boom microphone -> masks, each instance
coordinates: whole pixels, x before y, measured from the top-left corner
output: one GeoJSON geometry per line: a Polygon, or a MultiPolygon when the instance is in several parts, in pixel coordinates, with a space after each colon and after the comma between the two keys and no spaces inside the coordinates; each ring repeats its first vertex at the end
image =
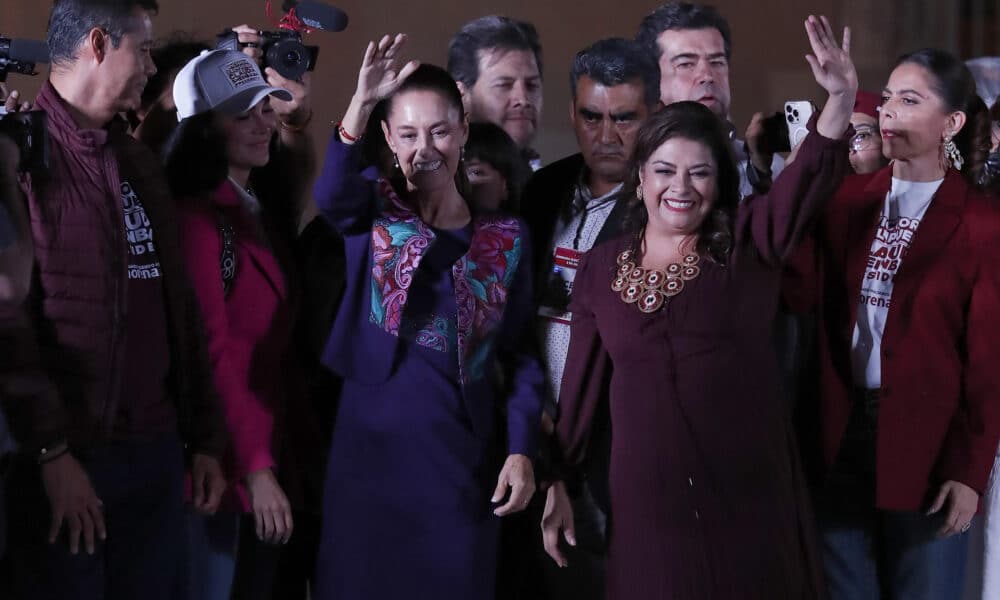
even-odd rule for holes
{"type": "Polygon", "coordinates": [[[348,24],[348,17],[346,13],[337,8],[318,1],[304,0],[297,3],[295,7],[295,14],[308,28],[332,32],[344,31],[348,24]]]}

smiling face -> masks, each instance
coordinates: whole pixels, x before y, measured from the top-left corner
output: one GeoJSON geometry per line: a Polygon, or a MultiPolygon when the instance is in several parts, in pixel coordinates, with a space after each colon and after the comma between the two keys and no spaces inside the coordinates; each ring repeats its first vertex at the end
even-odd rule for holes
{"type": "Polygon", "coordinates": [[[269,160],[269,144],[277,123],[277,118],[268,99],[264,99],[247,112],[236,115],[216,115],[217,123],[226,140],[226,154],[231,168],[246,170],[266,166],[269,160]]]}
{"type": "Polygon", "coordinates": [[[503,128],[521,148],[529,148],[536,134],[543,103],[542,84],[540,72],[534,54],[527,50],[488,49],[478,51],[479,76],[474,85],[468,90],[472,120],[493,123],[503,128]]]}
{"type": "Polygon", "coordinates": [[[882,105],[879,115],[883,153],[888,159],[910,161],[937,161],[941,153],[942,140],[946,137],[954,137],[964,123],[964,113],[951,111],[934,89],[934,76],[922,66],[912,63],[903,63],[894,69],[882,94],[882,105]]]}
{"type": "Polygon", "coordinates": [[[643,200],[648,216],[648,227],[667,235],[692,235],[697,233],[705,219],[715,205],[718,192],[718,167],[710,149],[706,144],[679,137],[672,137],[657,148],[640,168],[639,177],[643,200]]]}
{"type": "Polygon", "coordinates": [[[701,102],[724,120],[728,118],[730,107],[729,63],[725,51],[724,40],[720,31],[714,28],[669,30],[662,31],[656,41],[661,52],[659,64],[661,73],[661,101],[664,105],[687,100],[701,102]]]}
{"type": "Polygon", "coordinates": [[[468,127],[462,118],[460,108],[436,91],[414,89],[402,92],[393,97],[387,119],[383,124],[383,130],[388,146],[395,155],[403,174],[411,188],[423,191],[441,189],[452,184],[461,159],[461,149],[467,140],[468,127]]]}

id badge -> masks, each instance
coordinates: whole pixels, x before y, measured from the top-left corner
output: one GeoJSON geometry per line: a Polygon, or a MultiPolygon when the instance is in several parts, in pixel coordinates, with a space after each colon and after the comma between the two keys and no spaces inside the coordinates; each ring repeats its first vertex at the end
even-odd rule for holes
{"type": "Polygon", "coordinates": [[[568,309],[579,261],[584,253],[570,248],[557,247],[555,250],[553,263],[544,284],[544,289],[538,314],[547,320],[568,325],[572,322],[572,316],[568,309]]]}

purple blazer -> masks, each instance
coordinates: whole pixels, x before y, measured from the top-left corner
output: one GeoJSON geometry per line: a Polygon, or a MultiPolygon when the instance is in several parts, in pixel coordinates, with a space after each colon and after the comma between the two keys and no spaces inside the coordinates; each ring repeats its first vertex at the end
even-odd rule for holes
{"type": "MultiPolygon", "coordinates": [[[[343,144],[335,134],[329,144],[324,166],[315,188],[315,197],[320,213],[344,236],[346,259],[346,290],[322,359],[324,365],[344,378],[370,384],[385,381],[397,368],[400,346],[409,342],[389,332],[387,326],[373,321],[372,277],[374,262],[373,227],[386,209],[387,198],[377,191],[377,174],[373,168],[362,171],[359,147],[343,144]]],[[[533,294],[527,228],[520,219],[506,219],[517,233],[516,240],[523,260],[509,261],[511,285],[500,294],[492,296],[491,306],[501,314],[495,324],[479,336],[487,338],[474,358],[477,364],[490,366],[498,359],[509,367],[510,376],[504,385],[509,453],[534,457],[539,436],[543,375],[532,348],[533,294]]],[[[460,382],[466,408],[476,433],[486,439],[496,433],[496,407],[498,388],[487,368],[473,371],[460,382]]],[[[427,229],[419,221],[414,228],[427,229]]],[[[476,257],[481,261],[488,257],[481,254],[476,257]]]]}

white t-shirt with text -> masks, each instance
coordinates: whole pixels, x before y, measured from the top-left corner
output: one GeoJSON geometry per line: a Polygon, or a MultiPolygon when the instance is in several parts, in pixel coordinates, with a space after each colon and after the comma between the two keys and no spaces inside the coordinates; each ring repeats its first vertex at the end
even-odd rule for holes
{"type": "Polygon", "coordinates": [[[894,177],[880,217],[876,235],[871,247],[862,281],[857,318],[852,337],[852,364],[855,384],[861,387],[872,389],[881,387],[881,343],[890,306],[895,277],[911,245],[919,225],[943,179],[929,182],[913,182],[900,180],[894,177]]]}

